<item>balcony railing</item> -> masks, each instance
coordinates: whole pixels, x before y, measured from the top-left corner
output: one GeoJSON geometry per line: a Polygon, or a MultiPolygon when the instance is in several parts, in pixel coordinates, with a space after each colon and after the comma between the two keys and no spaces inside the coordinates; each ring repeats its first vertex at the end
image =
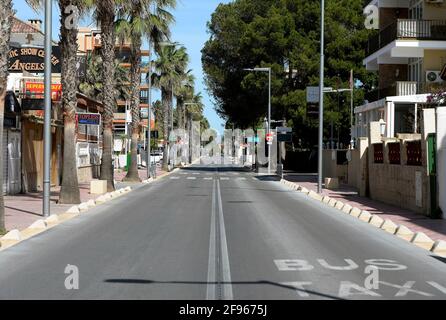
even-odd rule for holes
{"type": "Polygon", "coordinates": [[[380,88],[366,93],[365,98],[370,102],[376,101],[390,96],[400,96],[415,95],[422,92],[421,91],[422,86],[416,82],[410,81],[398,81],[392,86],[384,88],[380,88]]]}
{"type": "Polygon", "coordinates": [[[368,45],[366,49],[366,54],[370,55],[397,39],[406,39],[429,40],[446,40],[446,20],[427,20],[405,19],[399,19],[381,30],[379,33],[374,35],[369,38],[368,45]]]}

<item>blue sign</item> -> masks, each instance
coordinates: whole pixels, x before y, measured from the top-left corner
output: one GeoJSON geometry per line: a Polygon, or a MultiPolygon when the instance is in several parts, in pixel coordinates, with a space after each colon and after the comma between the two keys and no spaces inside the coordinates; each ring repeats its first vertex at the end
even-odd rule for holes
{"type": "Polygon", "coordinates": [[[101,123],[101,116],[100,114],[86,113],[79,113],[78,115],[77,113],[78,124],[81,125],[94,125],[99,126],[101,123]]]}

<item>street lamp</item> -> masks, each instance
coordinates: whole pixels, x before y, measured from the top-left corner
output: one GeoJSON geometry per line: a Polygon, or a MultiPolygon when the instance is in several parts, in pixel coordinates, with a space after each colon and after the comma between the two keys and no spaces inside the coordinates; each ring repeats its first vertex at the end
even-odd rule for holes
{"type": "Polygon", "coordinates": [[[319,123],[319,135],[318,158],[318,193],[320,194],[322,193],[323,155],[323,137],[324,129],[323,131],[324,113],[323,115],[324,109],[324,58],[325,60],[324,51],[324,46],[325,18],[325,0],[321,0],[321,30],[320,39],[321,37],[320,46],[320,77],[319,92],[320,100],[319,123]]]}
{"type": "MultiPolygon", "coordinates": [[[[271,133],[271,80],[272,72],[270,67],[266,67],[268,68],[248,68],[244,69],[245,71],[256,72],[268,72],[269,78],[268,100],[268,131],[268,137],[271,133]]],[[[268,144],[268,175],[271,175],[271,144],[268,144]]]]}
{"type": "Polygon", "coordinates": [[[43,217],[50,217],[50,209],[51,169],[50,161],[51,161],[51,102],[51,89],[52,65],[51,61],[52,53],[52,0],[45,0],[45,38],[44,40],[45,52],[44,83],[44,153],[43,184],[43,217]]]}

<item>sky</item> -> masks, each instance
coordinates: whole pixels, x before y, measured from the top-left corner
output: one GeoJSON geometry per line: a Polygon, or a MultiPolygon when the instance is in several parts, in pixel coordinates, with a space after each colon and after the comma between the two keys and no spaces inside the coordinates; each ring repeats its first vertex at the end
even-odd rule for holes
{"type": "MultiPolygon", "coordinates": [[[[202,93],[203,99],[205,106],[205,115],[214,129],[221,132],[224,121],[216,114],[212,100],[207,91],[204,82],[204,77],[201,62],[201,50],[209,37],[206,26],[211,17],[211,15],[220,3],[227,3],[231,1],[227,0],[178,0],[177,8],[173,11],[176,21],[172,28],[172,41],[180,43],[186,47],[190,56],[190,66],[196,78],[196,91],[202,93]]],[[[25,0],[13,0],[14,9],[16,10],[16,16],[22,20],[33,19],[39,19],[44,20],[44,16],[42,12],[35,13],[27,4],[25,0]]],[[[59,12],[58,8],[55,4],[53,7],[53,39],[58,41],[59,27],[59,12]]],[[[159,98],[159,94],[154,90],[153,97],[154,101],[159,98]]],[[[80,26],[86,26],[90,23],[84,20],[80,26]]]]}

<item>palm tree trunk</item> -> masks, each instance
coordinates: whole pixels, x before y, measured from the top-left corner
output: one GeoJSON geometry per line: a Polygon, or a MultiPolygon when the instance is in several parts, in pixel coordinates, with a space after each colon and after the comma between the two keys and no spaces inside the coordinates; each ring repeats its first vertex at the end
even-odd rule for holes
{"type": "Polygon", "coordinates": [[[102,46],[101,53],[103,64],[102,83],[103,81],[103,104],[104,108],[103,121],[104,132],[103,133],[103,148],[101,166],[101,173],[100,180],[107,180],[107,188],[109,192],[115,190],[114,181],[114,170],[112,162],[113,148],[113,126],[114,112],[116,108],[116,104],[114,94],[114,79],[115,68],[114,64],[115,56],[115,31],[114,27],[115,15],[115,9],[116,5],[114,0],[102,0],[98,2],[98,13],[102,32],[101,37],[102,46]]]}
{"type": "Polygon", "coordinates": [[[169,121],[170,99],[170,94],[167,90],[163,89],[162,90],[162,95],[163,117],[163,134],[164,140],[163,165],[162,167],[164,171],[168,170],[168,147],[169,135],[168,137],[169,131],[168,129],[169,125],[169,121]]]}
{"type": "MultiPolygon", "coordinates": [[[[10,37],[12,21],[12,0],[0,0],[0,149],[2,152],[4,114],[5,98],[7,86],[8,69],[9,61],[8,61],[10,46],[10,37]]],[[[3,192],[3,161],[0,161],[0,233],[5,233],[5,218],[3,192]]]]}
{"type": "Polygon", "coordinates": [[[59,203],[64,204],[80,204],[80,193],[78,183],[78,175],[76,157],[76,138],[75,134],[76,126],[76,111],[77,99],[76,94],[78,85],[77,84],[78,80],[76,74],[76,69],[77,65],[76,56],[78,47],[77,42],[77,29],[73,28],[67,29],[64,22],[68,16],[65,12],[65,8],[70,5],[76,5],[70,0],[61,0],[59,3],[61,14],[61,35],[62,73],[61,81],[63,90],[62,98],[62,102],[64,113],[64,144],[62,182],[61,190],[59,199],[59,203]]]}
{"type": "Polygon", "coordinates": [[[132,41],[132,45],[130,58],[131,66],[131,84],[132,88],[131,95],[132,129],[131,146],[131,161],[125,181],[134,182],[140,182],[137,159],[137,150],[140,131],[140,93],[141,71],[141,40],[135,37],[132,41]]]}

